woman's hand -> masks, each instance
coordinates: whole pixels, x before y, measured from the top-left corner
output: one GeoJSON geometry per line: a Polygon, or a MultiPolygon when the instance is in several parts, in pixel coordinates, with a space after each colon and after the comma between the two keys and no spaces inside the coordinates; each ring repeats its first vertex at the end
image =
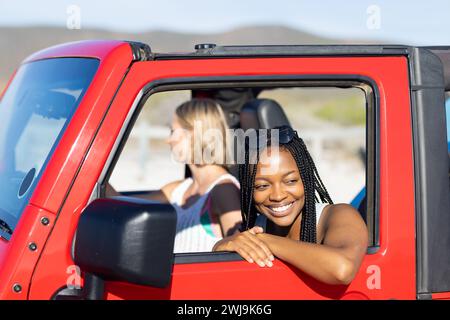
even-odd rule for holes
{"type": "Polygon", "coordinates": [[[234,234],[234,235],[224,238],[218,242],[217,242],[212,251],[232,251],[237,253],[250,263],[256,262],[261,267],[266,267],[264,266],[272,267],[273,263],[274,257],[268,246],[261,240],[257,236],[257,234],[265,233],[261,227],[256,226],[244,232],[234,234]]]}

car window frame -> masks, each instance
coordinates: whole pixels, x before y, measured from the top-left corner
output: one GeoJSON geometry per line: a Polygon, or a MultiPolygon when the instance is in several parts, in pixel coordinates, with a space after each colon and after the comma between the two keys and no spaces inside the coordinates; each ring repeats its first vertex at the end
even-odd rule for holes
{"type": "MultiPolygon", "coordinates": [[[[366,203],[366,215],[371,218],[372,227],[369,231],[369,246],[367,250],[368,256],[377,253],[380,247],[380,219],[379,215],[380,177],[376,172],[380,172],[380,124],[380,92],[375,81],[366,75],[352,74],[315,74],[313,75],[282,75],[260,76],[216,76],[167,78],[149,82],[137,95],[117,137],[113,148],[94,189],[91,194],[89,203],[95,199],[105,197],[106,183],[110,177],[133,128],[147,100],[155,93],[182,90],[203,89],[233,87],[323,87],[358,87],[366,92],[366,172],[366,193],[369,197],[366,203]]],[[[192,252],[190,253],[174,253],[174,264],[208,263],[213,262],[236,261],[244,260],[239,254],[232,252],[192,252]]]]}

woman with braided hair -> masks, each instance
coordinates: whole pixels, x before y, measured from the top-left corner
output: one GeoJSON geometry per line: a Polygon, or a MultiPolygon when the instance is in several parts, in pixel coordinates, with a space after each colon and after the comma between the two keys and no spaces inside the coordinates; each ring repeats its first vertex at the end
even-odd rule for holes
{"type": "Polygon", "coordinates": [[[250,263],[256,262],[261,267],[271,267],[275,256],[320,281],[330,284],[348,284],[353,280],[360,266],[368,245],[368,233],[365,223],[357,211],[347,204],[333,204],[314,163],[303,141],[292,128],[285,126],[266,131],[266,140],[259,138],[257,149],[252,149],[251,144],[245,143],[245,163],[239,165],[239,177],[241,188],[241,206],[243,223],[240,232],[220,240],[214,247],[213,251],[235,251],[250,263]],[[270,137],[269,132],[277,132],[278,136],[270,137]]]}

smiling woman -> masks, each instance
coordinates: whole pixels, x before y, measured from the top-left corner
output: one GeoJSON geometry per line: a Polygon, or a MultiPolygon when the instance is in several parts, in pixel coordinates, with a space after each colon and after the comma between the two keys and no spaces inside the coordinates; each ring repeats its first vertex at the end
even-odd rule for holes
{"type": "MultiPolygon", "coordinates": [[[[267,266],[271,267],[275,256],[291,264],[320,281],[330,284],[349,284],[355,276],[360,266],[368,245],[368,233],[364,222],[358,212],[348,204],[333,204],[304,143],[290,127],[284,126],[276,129],[278,134],[277,140],[270,138],[257,148],[255,165],[250,164],[253,156],[246,156],[246,162],[240,166],[241,204],[243,215],[243,225],[242,232],[223,239],[215,245],[214,251],[235,251],[251,263],[255,262],[262,267],[267,266]]],[[[246,153],[252,153],[251,148],[247,146],[246,153]]]]}

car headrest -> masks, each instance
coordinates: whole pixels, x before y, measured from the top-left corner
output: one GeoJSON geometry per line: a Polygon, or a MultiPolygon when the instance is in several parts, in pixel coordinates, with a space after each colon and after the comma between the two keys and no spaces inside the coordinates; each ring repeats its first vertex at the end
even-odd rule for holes
{"type": "Polygon", "coordinates": [[[284,125],[291,126],[282,108],[276,101],[269,99],[255,99],[246,103],[242,108],[240,114],[240,125],[242,129],[246,130],[251,128],[254,129],[271,129],[280,126],[284,125]]]}

